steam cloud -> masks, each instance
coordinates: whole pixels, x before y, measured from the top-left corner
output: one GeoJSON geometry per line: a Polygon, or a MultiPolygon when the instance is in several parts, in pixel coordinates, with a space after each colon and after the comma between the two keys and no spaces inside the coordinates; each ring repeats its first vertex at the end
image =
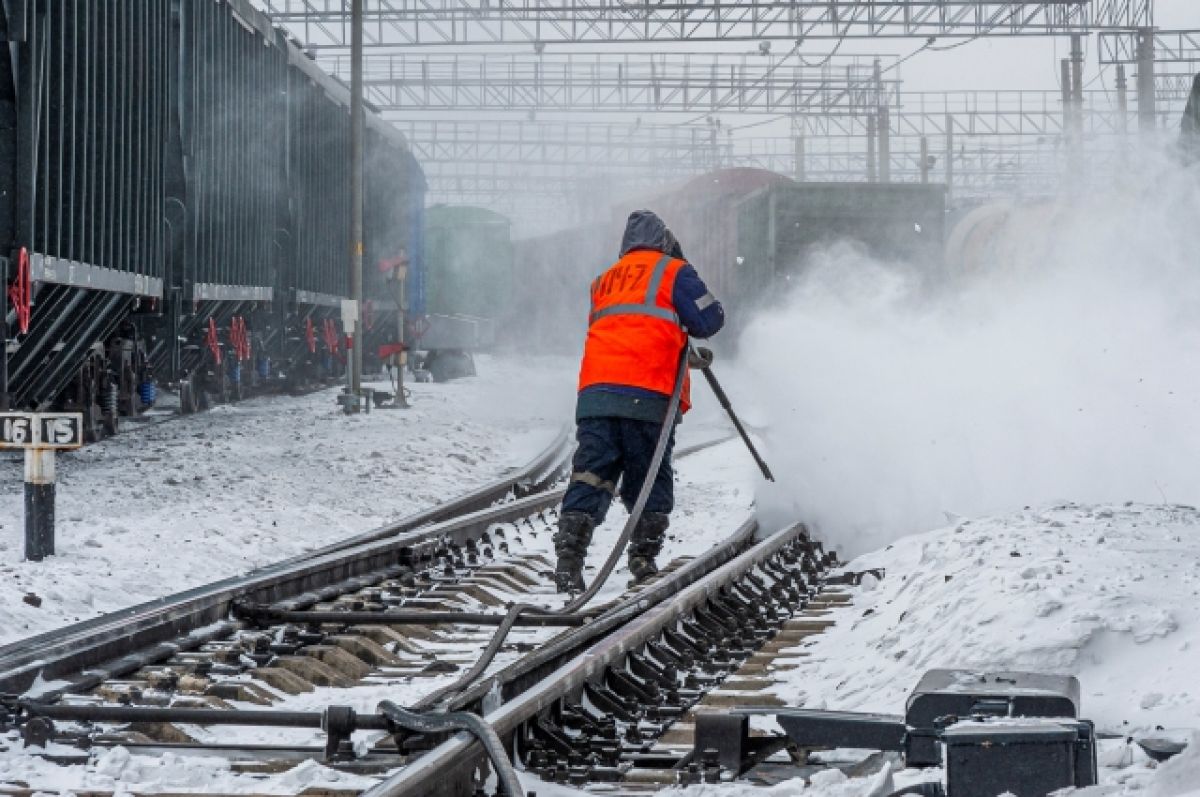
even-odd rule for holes
{"type": "Polygon", "coordinates": [[[845,554],[857,554],[913,532],[945,524],[948,514],[977,515],[1058,501],[1197,503],[1200,490],[1200,169],[1183,167],[1162,155],[1144,155],[1118,184],[1035,206],[1012,216],[1006,230],[982,254],[983,267],[975,274],[929,280],[932,265],[879,263],[847,244],[823,251],[783,303],[752,323],[741,340],[740,391],[758,402],[747,415],[766,426],[763,433],[779,483],[762,489],[758,502],[767,520],[805,519],[845,554]]]}

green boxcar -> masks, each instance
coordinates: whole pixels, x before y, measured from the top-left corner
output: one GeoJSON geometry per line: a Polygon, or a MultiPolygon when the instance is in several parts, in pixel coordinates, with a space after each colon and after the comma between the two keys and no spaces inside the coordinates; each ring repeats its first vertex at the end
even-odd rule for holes
{"type": "Polygon", "coordinates": [[[736,267],[735,295],[743,307],[778,292],[779,283],[804,272],[814,252],[836,243],[848,241],[862,245],[871,256],[879,260],[907,263],[926,277],[935,277],[942,269],[945,216],[945,191],[942,185],[840,183],[775,183],[743,199],[738,206],[738,248],[741,261],[736,267]]]}
{"type": "Polygon", "coordinates": [[[426,294],[427,312],[432,315],[461,315],[498,320],[504,319],[510,311],[513,286],[513,251],[510,236],[510,220],[504,216],[482,208],[459,206],[436,205],[427,209],[425,247],[427,277],[426,294]]]}

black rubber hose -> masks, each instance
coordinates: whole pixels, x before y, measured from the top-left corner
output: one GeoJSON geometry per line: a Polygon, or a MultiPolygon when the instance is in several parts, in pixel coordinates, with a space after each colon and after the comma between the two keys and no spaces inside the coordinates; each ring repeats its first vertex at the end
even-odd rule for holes
{"type": "Polygon", "coordinates": [[[536,613],[543,615],[566,615],[574,613],[592,599],[607,580],[620,560],[642,515],[666,451],[667,444],[673,431],[675,417],[679,407],[688,364],[688,348],[686,344],[680,354],[674,387],[647,474],[620,536],[610,555],[592,583],[579,595],[560,608],[548,610],[541,606],[519,603],[510,607],[503,621],[481,656],[471,668],[452,683],[434,693],[433,699],[443,701],[473,684],[492,662],[502,646],[508,634],[523,614],[536,613]]]}
{"type": "MultiPolygon", "coordinates": [[[[516,604],[510,607],[504,619],[481,656],[469,670],[451,684],[435,692],[431,699],[443,706],[449,699],[474,683],[480,677],[497,655],[507,636],[523,614],[560,615],[572,614],[585,605],[594,597],[612,573],[624,552],[641,517],[666,451],[680,403],[688,365],[688,344],[680,352],[675,384],[647,474],[621,534],[610,555],[592,583],[579,595],[560,608],[551,610],[528,604],[516,604]]],[[[377,709],[399,727],[420,733],[434,733],[452,730],[466,730],[474,734],[486,749],[496,771],[502,792],[517,797],[521,794],[519,780],[498,736],[487,721],[480,716],[467,712],[429,713],[421,714],[401,708],[390,701],[383,700],[377,709]]]]}
{"type": "Polygon", "coordinates": [[[427,734],[442,733],[453,731],[466,731],[474,735],[484,747],[492,763],[498,778],[500,793],[509,797],[521,797],[522,787],[501,740],[489,723],[479,716],[468,712],[454,712],[438,714],[422,714],[409,711],[385,699],[379,703],[378,709],[388,720],[405,729],[427,734]]]}
{"type": "Polygon", "coordinates": [[[648,471],[619,539],[608,559],[589,587],[576,598],[555,613],[571,613],[582,607],[592,599],[612,573],[629,543],[634,529],[640,520],[649,497],[657,474],[665,455],[666,448],[674,429],[676,415],[679,408],[688,367],[688,355],[689,345],[686,341],[680,353],[673,393],[670,398],[660,433],[648,471]]]}

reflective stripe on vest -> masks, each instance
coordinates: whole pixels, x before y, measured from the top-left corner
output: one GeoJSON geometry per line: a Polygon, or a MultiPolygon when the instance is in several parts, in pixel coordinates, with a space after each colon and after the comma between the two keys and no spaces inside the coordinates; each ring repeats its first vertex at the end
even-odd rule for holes
{"type": "Polygon", "coordinates": [[[657,262],[651,274],[644,300],[642,304],[626,304],[614,305],[591,313],[589,319],[589,325],[595,323],[601,319],[615,315],[643,315],[665,320],[679,326],[679,319],[675,311],[657,306],[657,295],[667,267],[673,258],[665,253],[657,262]]]}

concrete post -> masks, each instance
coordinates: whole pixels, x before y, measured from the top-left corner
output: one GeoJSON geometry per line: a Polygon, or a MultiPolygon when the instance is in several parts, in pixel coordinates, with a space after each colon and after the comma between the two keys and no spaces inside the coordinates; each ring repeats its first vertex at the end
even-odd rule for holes
{"type": "Polygon", "coordinates": [[[929,180],[929,160],[928,139],[923,135],[920,139],[920,180],[922,184],[928,184],[929,180]]]}
{"type": "Polygon", "coordinates": [[[7,411],[9,407],[8,384],[7,302],[8,274],[8,258],[0,255],[0,308],[4,308],[0,313],[0,412],[7,411]]]}
{"type": "Polygon", "coordinates": [[[34,448],[26,450],[24,456],[25,466],[24,500],[25,508],[25,560],[39,561],[55,553],[55,450],[34,448]]]}
{"type": "Polygon", "coordinates": [[[352,333],[353,337],[353,347],[350,353],[350,369],[349,388],[352,396],[358,396],[361,390],[363,339],[362,305],[363,293],[362,289],[364,245],[363,237],[364,189],[364,125],[363,102],[363,0],[351,0],[352,17],[351,136],[351,247],[350,292],[357,311],[352,333]]]}
{"type": "Polygon", "coordinates": [[[1074,106],[1076,111],[1075,118],[1078,127],[1082,130],[1083,86],[1083,73],[1084,65],[1083,61],[1082,38],[1080,34],[1073,34],[1071,39],[1072,43],[1071,56],[1072,71],[1071,78],[1071,84],[1074,106]]]}
{"type": "Polygon", "coordinates": [[[880,181],[884,183],[890,183],[890,117],[889,108],[885,105],[880,105],[878,109],[879,162],[879,169],[880,181]]]}
{"type": "Polygon", "coordinates": [[[806,179],[806,163],[805,140],[803,135],[800,135],[795,138],[794,144],[795,148],[794,157],[794,176],[797,182],[804,182],[806,179]]]}
{"type": "Polygon", "coordinates": [[[1065,58],[1060,60],[1060,87],[1063,122],[1062,126],[1064,137],[1069,141],[1074,126],[1073,119],[1074,106],[1071,87],[1072,83],[1071,61],[1065,58]]]}
{"type": "Polygon", "coordinates": [[[1128,83],[1124,64],[1118,64],[1116,67],[1116,83],[1118,110],[1119,117],[1118,124],[1119,131],[1122,136],[1126,135],[1128,131],[1128,83]]]}
{"type": "Polygon", "coordinates": [[[1138,122],[1139,130],[1143,132],[1152,132],[1156,126],[1155,69],[1155,49],[1153,28],[1139,28],[1136,35],[1137,45],[1137,82],[1138,122]]]}
{"type": "Polygon", "coordinates": [[[874,114],[869,114],[867,118],[867,181],[873,183],[877,181],[876,161],[876,155],[877,121],[874,114]]]}
{"type": "Polygon", "coordinates": [[[946,182],[947,200],[951,197],[953,193],[954,170],[953,166],[954,156],[954,120],[952,114],[947,113],[945,122],[946,140],[946,182]]]}

